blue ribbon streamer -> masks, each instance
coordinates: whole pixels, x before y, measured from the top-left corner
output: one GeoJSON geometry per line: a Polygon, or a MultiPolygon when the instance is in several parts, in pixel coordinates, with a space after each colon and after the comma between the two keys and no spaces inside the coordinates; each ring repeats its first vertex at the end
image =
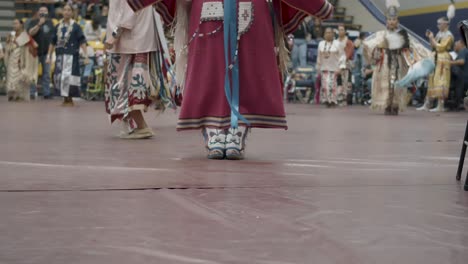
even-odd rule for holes
{"type": "Polygon", "coordinates": [[[248,125],[250,125],[246,118],[239,113],[239,66],[238,59],[236,59],[236,51],[238,47],[237,9],[237,0],[224,0],[224,51],[226,67],[225,72],[225,90],[226,98],[230,106],[231,112],[231,128],[237,128],[239,119],[248,125]]]}

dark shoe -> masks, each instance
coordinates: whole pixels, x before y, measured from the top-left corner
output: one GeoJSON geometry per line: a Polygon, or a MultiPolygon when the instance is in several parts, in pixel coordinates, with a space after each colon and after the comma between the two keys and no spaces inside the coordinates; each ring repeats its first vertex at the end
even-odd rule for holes
{"type": "Polygon", "coordinates": [[[73,107],[74,105],[73,99],[70,97],[64,97],[64,102],[63,100],[62,106],[67,107],[73,107]]]}
{"type": "Polygon", "coordinates": [[[391,115],[392,113],[391,108],[389,105],[386,109],[385,107],[385,115],[391,115]]]}

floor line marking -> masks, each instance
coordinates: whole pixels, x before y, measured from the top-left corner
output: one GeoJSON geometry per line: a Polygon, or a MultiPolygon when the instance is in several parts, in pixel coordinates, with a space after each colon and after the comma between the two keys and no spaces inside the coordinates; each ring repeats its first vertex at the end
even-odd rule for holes
{"type": "Polygon", "coordinates": [[[172,169],[162,168],[157,168],[135,167],[110,166],[104,166],[82,165],[77,165],[55,164],[42,163],[24,162],[1,161],[0,160],[0,165],[13,166],[39,167],[48,168],[55,168],[74,169],[78,169],[101,170],[111,170],[134,171],[173,171],[172,169]]]}

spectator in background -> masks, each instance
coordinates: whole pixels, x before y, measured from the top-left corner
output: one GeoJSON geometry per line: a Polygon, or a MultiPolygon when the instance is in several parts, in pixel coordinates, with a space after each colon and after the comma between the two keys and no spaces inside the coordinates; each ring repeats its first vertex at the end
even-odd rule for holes
{"type": "Polygon", "coordinates": [[[57,18],[59,20],[63,18],[63,8],[61,7],[57,7],[55,10],[55,18],[57,18]]]}
{"type": "MultiPolygon", "coordinates": [[[[52,95],[50,91],[50,65],[46,63],[48,49],[52,39],[55,34],[55,28],[49,16],[48,8],[44,5],[39,8],[38,12],[38,18],[32,20],[27,30],[30,36],[32,36],[38,45],[38,54],[39,62],[42,66],[42,73],[41,82],[44,99],[50,99],[52,95]]],[[[34,100],[35,95],[37,92],[37,86],[35,85],[31,87],[31,96],[34,100]]]]}
{"type": "Polygon", "coordinates": [[[99,3],[100,5],[101,0],[68,0],[64,1],[62,0],[58,0],[61,2],[66,2],[72,5],[73,9],[77,11],[80,17],[84,19],[88,19],[92,17],[93,16],[99,16],[100,14],[100,8],[99,3]]]}
{"type": "Polygon", "coordinates": [[[100,24],[100,20],[98,17],[94,17],[93,16],[92,21],[86,23],[85,27],[84,28],[84,33],[87,40],[88,41],[100,41],[103,33],[103,29],[102,29],[100,24]]]}
{"type": "Polygon", "coordinates": [[[106,28],[107,26],[108,16],[109,10],[109,6],[107,5],[103,5],[100,17],[100,24],[102,28],[106,28]]]}
{"type": "Polygon", "coordinates": [[[322,40],[323,40],[324,33],[323,30],[322,22],[320,18],[315,18],[314,20],[312,33],[312,37],[318,42],[322,40]]]}
{"type": "Polygon", "coordinates": [[[338,25],[338,41],[346,56],[346,67],[341,72],[341,76],[339,84],[338,103],[342,106],[349,104],[352,104],[352,86],[350,70],[351,68],[351,64],[354,54],[354,45],[352,41],[348,39],[346,29],[344,25],[338,25]]]}
{"type": "Polygon", "coordinates": [[[337,91],[337,81],[338,77],[341,73],[341,70],[345,68],[346,58],[344,51],[341,47],[339,41],[334,39],[334,33],[332,28],[326,28],[325,33],[325,40],[321,41],[318,48],[317,68],[321,74],[321,88],[320,95],[321,101],[329,107],[333,107],[338,104],[337,91]]]}
{"type": "Polygon", "coordinates": [[[426,95],[425,104],[417,110],[428,111],[432,101],[437,100],[437,107],[430,110],[430,112],[439,112],[444,111],[444,102],[448,96],[450,84],[450,79],[451,75],[450,70],[450,66],[446,62],[451,59],[450,52],[452,49],[454,41],[454,37],[449,28],[450,21],[447,17],[438,18],[437,24],[439,31],[435,36],[429,29],[426,34],[435,52],[435,56],[436,67],[434,73],[429,76],[429,84],[428,91],[426,95]]]}
{"type": "Polygon", "coordinates": [[[458,25],[460,32],[463,43],[464,41],[465,46],[468,46],[468,18],[467,20],[461,21],[460,21],[458,25]]]}
{"type": "Polygon", "coordinates": [[[294,36],[294,45],[292,50],[292,54],[293,68],[301,67],[305,67],[307,64],[307,45],[312,39],[312,31],[313,25],[311,17],[306,17],[299,26],[293,34],[294,36]]]}
{"type": "Polygon", "coordinates": [[[8,97],[8,101],[30,101],[30,90],[31,84],[37,82],[37,74],[38,66],[36,53],[37,45],[33,39],[24,31],[24,23],[19,19],[15,19],[13,23],[14,31],[8,37],[6,47],[5,59],[7,67],[7,85],[6,83],[8,97]]]}
{"type": "Polygon", "coordinates": [[[82,31],[81,27],[72,20],[73,10],[72,6],[69,4],[65,4],[63,8],[63,20],[58,24],[49,49],[46,63],[50,63],[53,51],[55,50],[56,54],[56,59],[54,75],[54,80],[55,88],[59,89],[64,99],[63,106],[74,106],[73,97],[80,97],[81,79],[79,55],[80,47],[83,51],[85,59],[84,65],[90,64],[87,51],[86,39],[82,31]]]}
{"type": "Polygon", "coordinates": [[[99,4],[100,0],[78,0],[80,1],[75,1],[77,5],[77,11],[78,9],[82,18],[89,18],[95,16],[99,16],[100,14],[99,4]]]}
{"type": "Polygon", "coordinates": [[[468,50],[466,47],[464,41],[458,40],[455,44],[455,51],[457,54],[456,60],[448,62],[452,67],[451,69],[452,71],[452,78],[454,78],[453,82],[455,90],[455,104],[454,106],[456,111],[464,110],[462,105],[464,96],[468,88],[468,50]]]}
{"type": "MultiPolygon", "coordinates": [[[[43,4],[49,11],[49,17],[54,18],[55,18],[55,6],[58,2],[62,2],[65,0],[42,0],[43,4]]],[[[41,0],[36,0],[36,2],[41,2],[41,0]]]]}
{"type": "MultiPolygon", "coordinates": [[[[39,2],[49,10],[50,17],[54,17],[55,11],[55,4],[59,2],[63,2],[65,0],[33,0],[30,2],[39,2]]],[[[32,10],[36,9],[37,5],[38,4],[28,4],[30,5],[28,6],[32,8],[30,8],[26,8],[32,10]]],[[[25,23],[25,28],[27,28],[27,26],[25,23]]]]}
{"type": "Polygon", "coordinates": [[[85,27],[87,22],[86,23],[85,17],[82,17],[78,9],[73,9],[73,20],[80,26],[83,31],[85,27]]]}
{"type": "Polygon", "coordinates": [[[293,68],[295,69],[298,67],[305,67],[307,64],[307,44],[312,41],[312,37],[313,25],[311,17],[305,18],[294,33],[293,32],[294,38],[294,43],[292,51],[292,56],[293,68]]]}
{"type": "Polygon", "coordinates": [[[38,21],[39,17],[39,9],[36,9],[35,7],[36,12],[33,13],[31,17],[26,19],[26,22],[24,24],[25,29],[31,28],[30,27],[32,21],[37,19],[38,21]]]}

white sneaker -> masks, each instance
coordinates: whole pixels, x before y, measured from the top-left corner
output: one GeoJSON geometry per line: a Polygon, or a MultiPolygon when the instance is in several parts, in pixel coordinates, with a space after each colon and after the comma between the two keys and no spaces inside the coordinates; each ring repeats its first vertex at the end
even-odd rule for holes
{"type": "Polygon", "coordinates": [[[436,113],[437,112],[444,112],[445,110],[444,106],[444,102],[443,100],[439,100],[438,103],[437,107],[430,110],[430,112],[436,113]]]}
{"type": "Polygon", "coordinates": [[[415,109],[418,111],[429,111],[429,106],[428,108],[429,102],[427,101],[424,102],[426,103],[422,104],[424,105],[418,108],[415,109]]]}
{"type": "Polygon", "coordinates": [[[440,112],[444,112],[446,110],[442,108],[442,109],[439,107],[435,107],[437,108],[434,108],[428,111],[434,113],[440,112]]]}

